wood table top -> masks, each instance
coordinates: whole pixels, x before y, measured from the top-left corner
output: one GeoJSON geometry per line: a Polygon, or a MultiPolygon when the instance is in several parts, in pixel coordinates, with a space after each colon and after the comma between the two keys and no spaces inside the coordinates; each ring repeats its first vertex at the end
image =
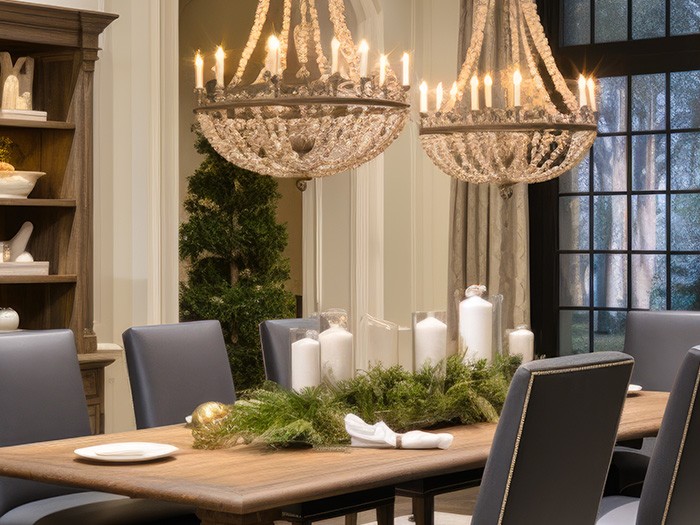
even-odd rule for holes
{"type": "MultiPolygon", "coordinates": [[[[444,429],[454,435],[453,445],[447,450],[400,450],[348,448],[336,451],[301,449],[272,451],[259,446],[241,446],[220,450],[193,450],[191,431],[182,425],[0,448],[0,474],[81,487],[133,496],[192,504],[200,508],[239,515],[277,508],[286,505],[443,474],[483,467],[487,459],[496,425],[486,423],[444,429]],[[181,449],[172,457],[145,463],[96,463],[76,458],[74,449],[93,445],[130,441],[169,443],[181,449]]],[[[627,398],[618,436],[621,441],[656,435],[668,397],[668,393],[642,392],[627,398]]]]}

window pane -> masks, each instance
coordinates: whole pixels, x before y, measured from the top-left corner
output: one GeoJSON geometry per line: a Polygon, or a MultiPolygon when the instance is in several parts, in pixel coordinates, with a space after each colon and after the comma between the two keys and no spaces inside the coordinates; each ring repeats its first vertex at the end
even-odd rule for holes
{"type": "Polygon", "coordinates": [[[627,16],[628,0],[595,0],[595,43],[601,42],[622,41],[627,40],[627,16]]]}
{"type": "Polygon", "coordinates": [[[627,191],[627,156],[626,152],[627,144],[627,138],[623,136],[616,136],[614,137],[600,137],[596,139],[593,148],[594,176],[594,191],[627,191]]]}
{"type": "Polygon", "coordinates": [[[560,193],[586,192],[589,191],[590,173],[590,156],[588,153],[578,166],[568,171],[559,178],[559,189],[560,193]]]}
{"type": "Polygon", "coordinates": [[[641,75],[632,77],[632,131],[661,130],[665,128],[666,88],[665,74],[656,74],[654,75],[641,75]]]}
{"type": "Polygon", "coordinates": [[[662,255],[649,255],[633,254],[631,260],[632,308],[647,309],[666,309],[666,256],[662,255]]]}
{"type": "Polygon", "coordinates": [[[698,105],[700,100],[700,71],[683,72],[671,73],[671,126],[674,129],[691,128],[700,128],[700,109],[698,105]]]}
{"type": "Polygon", "coordinates": [[[636,195],[632,197],[632,250],[666,250],[666,195],[636,195]]]}
{"type": "Polygon", "coordinates": [[[599,92],[599,113],[598,130],[602,133],[608,133],[626,131],[627,111],[627,77],[605,77],[598,80],[599,92]]]}
{"type": "Polygon", "coordinates": [[[561,197],[559,204],[559,236],[560,250],[587,250],[589,246],[589,222],[590,218],[589,201],[589,197],[561,197]]]}
{"type": "Polygon", "coordinates": [[[589,311],[560,311],[560,321],[559,325],[560,341],[559,355],[569,355],[589,352],[589,311]]]}
{"type": "Polygon", "coordinates": [[[671,135],[671,189],[700,189],[700,133],[679,133],[671,135]]]}
{"type": "Polygon", "coordinates": [[[567,46],[572,45],[590,44],[590,0],[564,0],[563,5],[564,12],[563,19],[563,45],[567,46]]]}
{"type": "Polygon", "coordinates": [[[627,305],[627,255],[621,254],[596,254],[594,257],[594,306],[601,307],[606,307],[625,308],[627,305]]]}
{"type": "Polygon", "coordinates": [[[666,135],[640,135],[632,137],[632,186],[633,190],[664,190],[666,187],[666,135]]]}
{"type": "Polygon", "coordinates": [[[700,251],[700,194],[681,194],[671,196],[671,249],[674,251],[700,251]]]}
{"type": "Polygon", "coordinates": [[[697,0],[671,0],[671,35],[674,36],[678,35],[696,33],[700,32],[700,5],[697,0]]]}
{"type": "Polygon", "coordinates": [[[700,310],[700,255],[673,255],[671,258],[671,301],[672,309],[677,310],[700,310]]]}
{"type": "Polygon", "coordinates": [[[594,199],[594,250],[627,250],[627,195],[617,195],[615,196],[596,196],[594,199]]]}
{"type": "Polygon", "coordinates": [[[560,306],[589,306],[589,275],[590,271],[589,258],[587,254],[564,254],[560,256],[560,306]]]}
{"type": "Polygon", "coordinates": [[[627,312],[594,311],[594,351],[622,351],[624,346],[624,337],[627,312]]]}
{"type": "Polygon", "coordinates": [[[661,37],[665,36],[665,2],[658,0],[632,0],[632,39],[639,39],[661,37]]]}

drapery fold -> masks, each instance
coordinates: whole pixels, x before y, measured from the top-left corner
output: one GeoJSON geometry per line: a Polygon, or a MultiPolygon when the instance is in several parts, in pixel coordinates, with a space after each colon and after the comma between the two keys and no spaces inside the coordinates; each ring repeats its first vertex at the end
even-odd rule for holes
{"type": "MultiPolygon", "coordinates": [[[[472,284],[485,284],[489,295],[500,294],[504,296],[502,315],[504,329],[530,323],[529,246],[527,185],[521,183],[513,187],[513,195],[505,201],[501,196],[498,187],[494,185],[479,185],[453,180],[451,184],[450,209],[450,249],[448,265],[448,296],[447,301],[449,346],[453,351],[457,349],[458,331],[458,304],[463,299],[466,287],[472,284]]],[[[471,34],[474,0],[461,0],[459,44],[459,69],[468,49],[471,34]]],[[[480,64],[497,64],[499,57],[483,56],[480,64]]],[[[487,23],[495,23],[493,18],[487,23]]]]}

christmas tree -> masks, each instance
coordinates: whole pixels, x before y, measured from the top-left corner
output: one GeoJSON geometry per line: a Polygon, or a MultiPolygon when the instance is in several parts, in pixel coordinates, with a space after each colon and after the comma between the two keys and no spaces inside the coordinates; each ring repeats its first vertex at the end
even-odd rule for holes
{"type": "Polygon", "coordinates": [[[202,136],[198,134],[195,149],[206,158],[188,181],[188,192],[184,205],[189,218],[180,227],[180,259],[186,263],[187,279],[180,286],[180,320],[218,319],[222,326],[237,391],[260,385],[264,378],[258,326],[262,320],[294,317],[294,296],[283,287],[289,278],[289,261],[281,255],[287,243],[287,228],[275,221],[276,203],[280,197],[275,180],[234,166],[220,156],[202,136]]]}

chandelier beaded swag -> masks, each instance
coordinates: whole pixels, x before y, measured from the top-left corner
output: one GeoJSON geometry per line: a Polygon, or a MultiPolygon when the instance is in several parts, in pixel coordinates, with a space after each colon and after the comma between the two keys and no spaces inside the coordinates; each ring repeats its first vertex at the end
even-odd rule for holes
{"type": "Polygon", "coordinates": [[[301,190],[309,178],[327,176],[355,168],[382,153],[398,136],[407,121],[410,107],[408,100],[408,53],[403,56],[403,79],[399,81],[386,56],[381,55],[378,68],[369,69],[369,46],[364,40],[356,47],[346,23],[344,0],[327,0],[327,12],[333,33],[330,64],[323,49],[317,0],[284,0],[281,33],[269,37],[266,43],[267,56],[264,66],[253,82],[242,82],[247,70],[256,66],[249,61],[260,40],[270,9],[270,0],[259,0],[252,28],[235,74],[228,84],[224,85],[224,51],[220,46],[216,53],[214,89],[206,90],[203,81],[203,58],[198,52],[195,58],[196,89],[200,105],[195,110],[201,131],[218,153],[233,164],[264,175],[299,178],[301,190]]]}
{"type": "MultiPolygon", "coordinates": [[[[252,29],[232,80],[224,84],[224,50],[220,46],[215,55],[215,81],[203,86],[204,60],[198,51],[195,57],[196,91],[199,105],[195,110],[200,130],[218,153],[235,165],[268,176],[298,178],[298,187],[303,190],[307,179],[335,174],[360,166],[379,155],[398,137],[409,117],[409,54],[403,53],[401,80],[393,70],[386,55],[380,55],[377,67],[369,68],[369,47],[364,39],[357,47],[347,26],[344,0],[324,0],[333,34],[330,63],[324,52],[317,0],[283,0],[281,33],[267,38],[265,64],[251,81],[243,82],[245,74],[256,67],[250,62],[269,16],[271,0],[259,0],[252,29]]],[[[420,135],[422,146],[435,165],[450,176],[470,183],[497,183],[504,198],[511,196],[513,184],[542,182],[557,177],[578,164],[595,141],[597,121],[594,79],[578,78],[578,100],[556,66],[533,0],[472,0],[471,39],[461,70],[447,97],[440,82],[434,93],[433,111],[428,108],[429,89],[424,81],[420,87],[420,135]]]]}

